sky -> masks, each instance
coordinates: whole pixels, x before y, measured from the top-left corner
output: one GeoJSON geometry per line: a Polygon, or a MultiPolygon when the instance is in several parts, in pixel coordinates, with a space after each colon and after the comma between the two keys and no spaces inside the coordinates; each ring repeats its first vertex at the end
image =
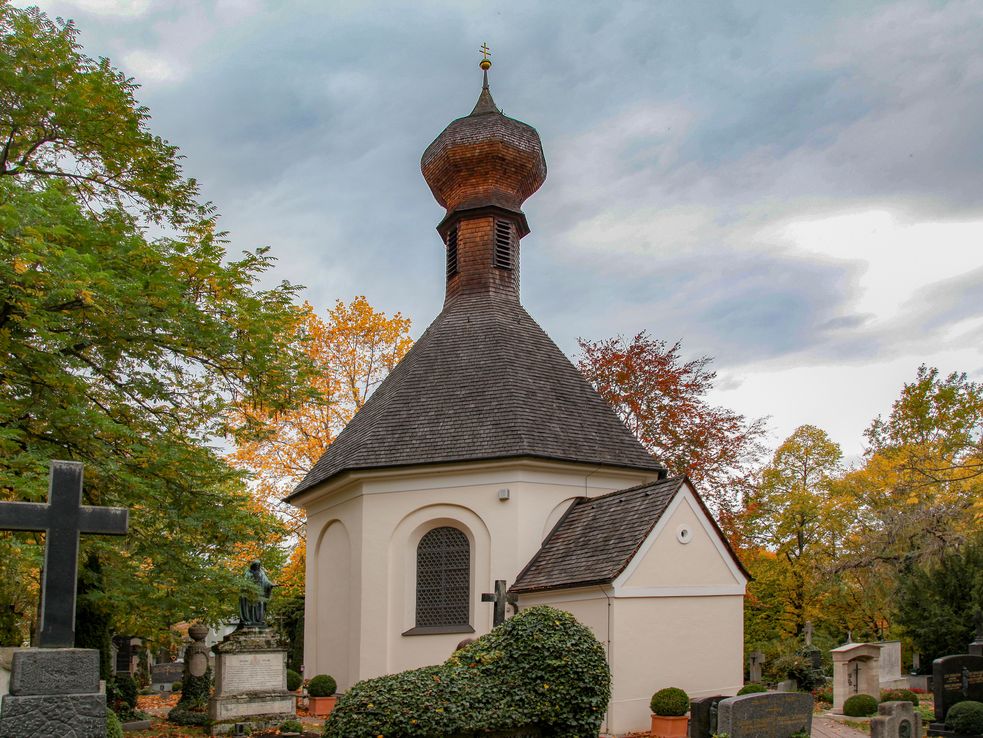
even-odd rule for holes
{"type": "Polygon", "coordinates": [[[576,354],[578,337],[594,340],[640,332],[683,345],[685,357],[712,356],[719,376],[711,400],[754,418],[767,416],[772,447],[803,423],[821,426],[854,460],[864,449],[863,431],[877,414],[885,414],[921,363],[983,377],[983,2],[619,2],[330,1],[182,0],[41,0],[43,11],[76,20],[87,53],[106,57],[140,84],[139,101],[150,108],[153,131],[181,148],[186,169],[221,213],[233,252],[268,245],[279,260],[267,284],[285,280],[306,285],[305,296],[319,311],[363,293],[375,308],[410,316],[417,337],[439,311],[443,300],[443,248],[434,228],[443,215],[420,174],[419,156],[451,120],[469,113],[480,90],[479,45],[492,49],[491,91],[505,114],[531,124],[540,132],[549,171],[546,183],[523,207],[533,232],[522,241],[522,303],[568,355],[576,354]]]}

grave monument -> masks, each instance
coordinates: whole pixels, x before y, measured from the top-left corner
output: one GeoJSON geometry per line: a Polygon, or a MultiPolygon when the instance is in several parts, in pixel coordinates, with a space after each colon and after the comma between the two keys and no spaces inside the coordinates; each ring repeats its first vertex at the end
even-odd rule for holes
{"type": "Polygon", "coordinates": [[[716,733],[727,734],[728,738],[787,738],[797,732],[811,733],[813,709],[813,700],[810,694],[801,692],[795,693],[768,692],[744,695],[725,699],[718,702],[716,733]]]}
{"type": "Polygon", "coordinates": [[[831,650],[833,665],[833,712],[842,713],[845,700],[856,694],[867,694],[879,701],[880,695],[880,648],[877,644],[849,643],[831,650]]]}
{"type": "Polygon", "coordinates": [[[10,694],[4,696],[0,713],[0,738],[104,738],[106,731],[106,695],[99,690],[99,651],[92,649],[76,649],[74,628],[79,536],[83,533],[126,535],[129,512],[123,508],[82,506],[83,464],[76,462],[51,461],[48,503],[0,502],[0,530],[46,531],[40,612],[41,627],[37,647],[13,652],[10,679],[10,694]]]}
{"type": "Polygon", "coordinates": [[[956,735],[951,732],[946,732],[945,719],[950,708],[956,703],[968,700],[983,702],[983,657],[971,654],[959,654],[942,657],[933,661],[933,689],[935,720],[930,726],[929,735],[956,735]]]}
{"type": "Polygon", "coordinates": [[[252,731],[277,725],[287,719],[295,717],[295,695],[287,690],[286,669],[287,648],[265,621],[266,608],[274,586],[267,577],[259,561],[253,561],[246,575],[239,603],[240,626],[212,648],[215,655],[215,689],[209,704],[209,716],[212,723],[212,735],[239,733],[247,728],[252,731]]]}
{"type": "Polygon", "coordinates": [[[763,677],[762,668],[766,660],[765,655],[762,651],[758,650],[753,652],[749,655],[749,681],[752,683],[760,683],[763,677]]]}
{"type": "Polygon", "coordinates": [[[918,738],[922,735],[921,726],[921,717],[915,710],[913,705],[907,701],[894,701],[879,704],[878,715],[871,719],[871,738],[918,738]]]}

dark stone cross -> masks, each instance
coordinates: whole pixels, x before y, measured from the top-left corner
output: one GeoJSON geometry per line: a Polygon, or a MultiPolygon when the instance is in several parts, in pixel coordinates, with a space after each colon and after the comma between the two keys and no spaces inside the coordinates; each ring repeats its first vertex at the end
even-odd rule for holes
{"type": "Polygon", "coordinates": [[[38,645],[44,648],[70,648],[74,646],[74,628],[79,539],[81,533],[126,535],[128,523],[128,510],[124,508],[94,507],[81,505],[83,473],[83,464],[78,462],[51,461],[48,503],[0,502],[0,530],[46,531],[40,615],[41,629],[38,645]]]}
{"type": "Polygon", "coordinates": [[[495,580],[495,593],[482,593],[482,602],[489,602],[494,603],[494,607],[493,626],[497,627],[505,621],[506,604],[510,604],[517,607],[518,598],[516,594],[507,593],[506,580],[495,580]]]}

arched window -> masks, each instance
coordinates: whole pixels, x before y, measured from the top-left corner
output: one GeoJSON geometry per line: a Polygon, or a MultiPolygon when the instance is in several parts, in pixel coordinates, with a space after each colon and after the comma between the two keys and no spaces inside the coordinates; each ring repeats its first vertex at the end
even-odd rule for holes
{"type": "Polygon", "coordinates": [[[424,535],[420,541],[417,550],[416,628],[469,626],[470,613],[470,545],[466,535],[458,529],[446,526],[433,529],[424,535]]]}

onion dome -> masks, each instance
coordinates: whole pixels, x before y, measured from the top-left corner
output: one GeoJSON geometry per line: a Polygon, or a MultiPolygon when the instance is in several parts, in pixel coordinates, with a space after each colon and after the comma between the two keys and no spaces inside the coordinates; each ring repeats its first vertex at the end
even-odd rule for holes
{"type": "Polygon", "coordinates": [[[533,127],[503,115],[495,104],[489,89],[487,70],[491,63],[486,59],[481,64],[484,74],[484,85],[471,115],[453,120],[425,151],[421,163],[422,172],[437,202],[446,208],[448,216],[456,212],[492,206],[520,214],[523,202],[541,186],[546,176],[546,164],[539,135],[533,127]]]}

